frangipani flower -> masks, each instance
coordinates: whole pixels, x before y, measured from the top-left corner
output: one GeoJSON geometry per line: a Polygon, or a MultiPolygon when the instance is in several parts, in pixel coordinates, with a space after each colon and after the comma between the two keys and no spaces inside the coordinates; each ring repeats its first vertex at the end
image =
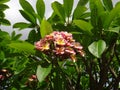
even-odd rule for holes
{"type": "Polygon", "coordinates": [[[46,51],[51,52],[46,54],[53,55],[55,55],[52,57],[56,56],[55,57],[59,56],[63,58],[61,59],[67,58],[71,58],[71,61],[72,59],[75,63],[76,59],[76,54],[80,53],[79,54],[83,57],[85,56],[85,54],[83,50],[82,50],[83,48],[80,44],[79,42],[75,42],[75,41],[72,36],[72,34],[67,32],[61,31],[62,32],[56,31],[53,32],[49,35],[47,35],[42,39],[39,41],[35,43],[35,48],[38,50],[43,52],[46,51]]]}
{"type": "Polygon", "coordinates": [[[43,41],[45,40],[41,40],[35,43],[35,48],[38,50],[43,51],[51,49],[50,48],[50,43],[43,41]]]}

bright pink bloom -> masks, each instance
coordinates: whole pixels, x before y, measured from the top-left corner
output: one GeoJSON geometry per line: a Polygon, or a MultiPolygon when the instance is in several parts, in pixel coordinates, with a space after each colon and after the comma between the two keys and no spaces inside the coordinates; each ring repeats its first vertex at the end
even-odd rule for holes
{"type": "Polygon", "coordinates": [[[50,48],[50,43],[43,41],[45,40],[41,40],[35,43],[35,47],[36,49],[42,51],[51,49],[50,48]]]}
{"type": "Polygon", "coordinates": [[[76,54],[79,53],[80,53],[81,56],[85,56],[85,55],[82,49],[84,48],[80,45],[80,44],[79,42],[75,42],[75,41],[72,36],[72,34],[67,32],[61,31],[62,32],[56,31],[55,31],[49,35],[47,35],[42,39],[39,41],[35,43],[35,48],[38,50],[43,52],[46,51],[50,52],[51,53],[47,53],[45,54],[54,55],[60,55],[61,58],[63,55],[63,59],[65,57],[71,58],[75,63],[76,59],[76,54]]]}

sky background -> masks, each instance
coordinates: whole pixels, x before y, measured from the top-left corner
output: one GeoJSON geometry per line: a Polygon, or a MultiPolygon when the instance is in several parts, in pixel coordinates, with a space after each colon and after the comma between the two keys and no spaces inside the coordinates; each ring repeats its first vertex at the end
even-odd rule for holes
{"type": "MultiPolygon", "coordinates": [[[[10,8],[5,11],[6,17],[11,23],[12,25],[10,26],[1,26],[2,30],[4,30],[10,33],[14,30],[18,33],[23,33],[23,35],[21,39],[26,39],[30,30],[28,29],[23,30],[19,31],[17,29],[13,29],[12,27],[13,25],[14,24],[18,22],[26,22],[26,21],[21,15],[19,11],[21,9],[22,9],[19,3],[19,0],[11,0],[7,3],[6,3],[10,8]]],[[[52,13],[51,3],[55,1],[57,1],[61,3],[64,3],[62,1],[64,0],[44,0],[46,7],[45,17],[48,18],[52,13]]],[[[38,0],[27,0],[35,9],[36,3],[36,1],[38,0]]],[[[76,7],[78,0],[74,0],[74,9],[76,7]]],[[[119,1],[120,1],[120,0],[111,0],[115,3],[114,4],[119,1]]]]}

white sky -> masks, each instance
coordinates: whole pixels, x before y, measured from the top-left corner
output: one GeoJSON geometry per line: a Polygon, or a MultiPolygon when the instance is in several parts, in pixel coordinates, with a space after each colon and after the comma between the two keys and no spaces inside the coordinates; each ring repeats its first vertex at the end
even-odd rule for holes
{"type": "MultiPolygon", "coordinates": [[[[14,24],[17,22],[22,22],[26,21],[21,15],[19,11],[21,8],[20,3],[19,5],[19,0],[11,0],[7,3],[10,8],[5,11],[6,17],[11,23],[12,25],[10,26],[1,26],[2,30],[8,31],[10,34],[13,30],[12,26],[14,24]]],[[[63,0],[44,0],[45,4],[46,4],[46,8],[45,17],[47,18],[52,14],[51,3],[55,1],[58,1],[62,3],[63,0]]],[[[25,30],[19,31],[19,33],[23,33],[22,39],[25,39],[27,36],[29,32],[29,30],[27,29],[25,30]]],[[[33,7],[37,6],[35,5],[37,0],[26,0],[30,2],[33,7]]],[[[74,0],[74,7],[76,7],[78,0],[74,0]]],[[[119,1],[120,1],[120,0],[113,0],[114,4],[115,3],[119,1]]]]}

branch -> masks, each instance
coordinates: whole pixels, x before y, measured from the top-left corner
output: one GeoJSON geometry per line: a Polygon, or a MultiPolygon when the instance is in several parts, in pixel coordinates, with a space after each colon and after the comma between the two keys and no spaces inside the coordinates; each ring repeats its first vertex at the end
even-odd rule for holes
{"type": "Polygon", "coordinates": [[[113,68],[112,69],[109,65],[109,69],[114,78],[117,79],[117,75],[113,68]]]}

